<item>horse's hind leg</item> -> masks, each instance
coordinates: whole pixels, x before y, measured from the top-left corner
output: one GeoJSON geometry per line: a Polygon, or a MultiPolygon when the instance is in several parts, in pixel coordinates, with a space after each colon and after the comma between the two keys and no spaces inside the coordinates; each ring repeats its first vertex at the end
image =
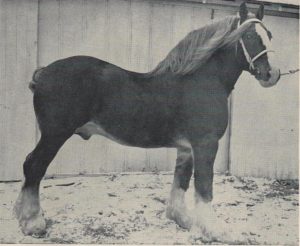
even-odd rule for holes
{"type": "Polygon", "coordinates": [[[36,147],[27,157],[24,163],[23,168],[25,180],[15,206],[14,210],[19,221],[19,223],[24,234],[29,235],[40,235],[44,233],[46,228],[46,224],[42,214],[42,211],[40,207],[39,196],[39,190],[40,182],[44,175],[48,166],[53,159],[60,148],[64,143],[72,134],[48,135],[42,134],[39,142],[36,147]]]}
{"type": "Polygon", "coordinates": [[[181,146],[177,148],[177,154],[176,165],[173,183],[169,201],[166,213],[167,218],[174,220],[178,225],[184,228],[190,229],[192,222],[190,217],[187,212],[187,209],[185,203],[185,193],[188,188],[193,169],[193,159],[192,154],[191,147],[187,146],[181,146]]]}

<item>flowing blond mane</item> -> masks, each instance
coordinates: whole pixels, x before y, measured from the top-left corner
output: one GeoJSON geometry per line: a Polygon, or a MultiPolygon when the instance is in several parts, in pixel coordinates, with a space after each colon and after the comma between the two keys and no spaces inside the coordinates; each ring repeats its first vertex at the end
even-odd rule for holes
{"type": "Polygon", "coordinates": [[[236,28],[239,17],[235,16],[229,16],[217,22],[205,26],[191,32],[174,47],[168,54],[165,59],[160,62],[149,74],[151,76],[161,74],[165,72],[171,72],[180,75],[188,74],[194,71],[200,67],[219,49],[226,46],[230,46],[240,39],[242,35],[249,27],[251,23],[240,26],[237,30],[236,28]]]}

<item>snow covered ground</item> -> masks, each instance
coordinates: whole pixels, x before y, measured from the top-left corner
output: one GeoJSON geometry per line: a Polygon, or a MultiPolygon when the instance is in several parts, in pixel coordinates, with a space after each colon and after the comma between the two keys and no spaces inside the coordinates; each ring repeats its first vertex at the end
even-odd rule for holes
{"type": "MultiPolygon", "coordinates": [[[[96,177],[79,177],[43,180],[41,191],[41,202],[47,223],[47,234],[42,238],[34,238],[22,234],[12,214],[12,208],[22,183],[0,183],[0,243],[98,243],[107,244],[111,243],[126,244],[222,244],[222,242],[214,242],[206,241],[201,232],[195,233],[182,229],[165,217],[165,208],[172,182],[172,174],[134,174],[126,175],[118,174],[96,177]]],[[[229,231],[235,231],[244,240],[240,244],[262,244],[299,245],[298,229],[299,206],[298,193],[298,182],[292,181],[281,181],[253,178],[239,178],[231,176],[222,176],[216,175],[214,182],[214,207],[219,218],[225,221],[229,231]]],[[[192,183],[186,198],[189,206],[193,208],[193,186],[192,183]]]]}

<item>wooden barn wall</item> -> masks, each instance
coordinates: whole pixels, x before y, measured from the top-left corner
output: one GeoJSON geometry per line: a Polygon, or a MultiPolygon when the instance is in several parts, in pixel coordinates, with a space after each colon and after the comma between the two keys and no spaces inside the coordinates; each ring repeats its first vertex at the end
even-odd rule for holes
{"type": "MultiPolygon", "coordinates": [[[[190,31],[233,13],[221,7],[211,7],[197,4],[128,0],[29,0],[22,1],[12,0],[0,0],[1,5],[0,54],[1,83],[0,96],[1,123],[0,128],[1,139],[0,144],[0,180],[10,180],[22,177],[22,164],[27,153],[32,150],[38,137],[36,130],[32,105],[32,96],[27,86],[32,73],[37,66],[44,66],[58,59],[74,55],[91,55],[128,69],[143,72],[151,70],[168,52],[175,45],[190,31]]],[[[259,87],[257,82],[244,73],[236,87],[231,103],[233,107],[231,130],[231,138],[227,130],[220,144],[215,166],[215,172],[226,172],[229,161],[231,172],[237,175],[247,175],[275,177],[297,177],[298,169],[298,85],[295,76],[286,78],[274,89],[264,89],[259,87]]],[[[125,147],[99,136],[94,136],[88,141],[84,141],[78,136],[73,136],[63,147],[48,170],[47,174],[97,174],[105,172],[134,171],[174,170],[176,154],[175,149],[145,149],[125,147]]],[[[297,55],[299,51],[297,38],[298,20],[278,17],[268,17],[266,23],[274,33],[274,43],[280,57],[282,68],[287,69],[298,65],[297,55]],[[285,46],[285,36],[291,36],[289,43],[295,47],[285,46]]]]}
{"type": "Polygon", "coordinates": [[[38,24],[37,22],[38,8],[37,0],[28,0],[24,1],[12,0],[0,0],[0,180],[11,180],[20,178],[22,171],[22,164],[26,156],[32,149],[35,144],[35,119],[32,107],[32,97],[31,93],[28,89],[28,83],[31,79],[32,71],[37,67],[37,32],[38,24]]]}

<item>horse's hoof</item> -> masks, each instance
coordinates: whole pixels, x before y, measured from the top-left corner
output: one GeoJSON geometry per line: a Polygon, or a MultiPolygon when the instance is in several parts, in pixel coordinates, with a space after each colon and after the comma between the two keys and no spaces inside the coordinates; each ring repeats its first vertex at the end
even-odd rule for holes
{"type": "Polygon", "coordinates": [[[192,220],[190,216],[188,214],[186,210],[187,209],[181,208],[183,209],[177,209],[173,207],[169,206],[168,206],[166,210],[166,216],[167,218],[172,220],[176,222],[179,226],[185,229],[186,229],[190,230],[192,225],[192,220]]]}
{"type": "Polygon", "coordinates": [[[231,240],[230,237],[228,237],[227,233],[223,232],[211,231],[206,228],[203,226],[201,226],[193,224],[191,230],[191,238],[199,240],[200,239],[202,243],[207,244],[212,244],[218,242],[226,244],[231,244],[231,240]]]}
{"type": "Polygon", "coordinates": [[[45,220],[41,214],[40,212],[39,214],[35,215],[30,218],[25,220],[25,219],[19,221],[22,232],[26,235],[29,235],[35,237],[42,237],[45,235],[46,231],[46,224],[45,220]]]}
{"type": "Polygon", "coordinates": [[[231,244],[229,245],[238,244],[243,244],[245,243],[243,239],[237,233],[233,232],[231,228],[228,227],[223,221],[211,219],[212,220],[204,221],[206,220],[201,221],[197,220],[197,216],[193,221],[191,230],[192,234],[195,238],[199,238],[199,234],[201,236],[200,237],[204,243],[208,243],[219,242],[223,244],[231,244]],[[211,223],[209,223],[213,221],[215,222],[211,223]]]}
{"type": "Polygon", "coordinates": [[[199,203],[195,209],[193,213],[194,214],[193,218],[192,227],[192,234],[196,236],[196,237],[200,235],[205,241],[210,242],[217,242],[228,243],[232,242],[232,238],[228,230],[228,225],[227,225],[222,221],[218,218],[215,212],[210,204],[199,203]]]}

